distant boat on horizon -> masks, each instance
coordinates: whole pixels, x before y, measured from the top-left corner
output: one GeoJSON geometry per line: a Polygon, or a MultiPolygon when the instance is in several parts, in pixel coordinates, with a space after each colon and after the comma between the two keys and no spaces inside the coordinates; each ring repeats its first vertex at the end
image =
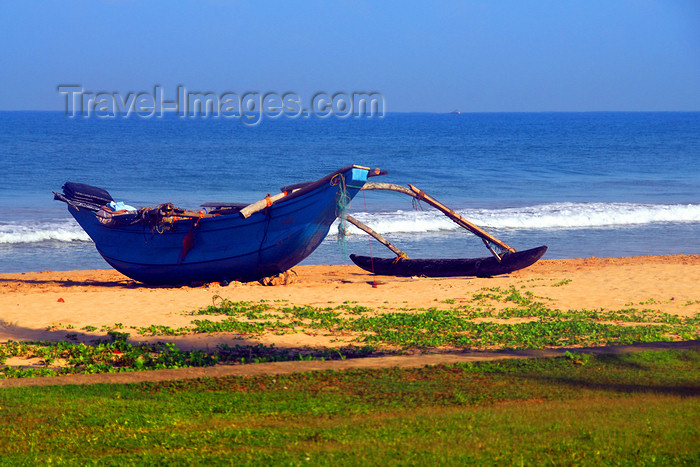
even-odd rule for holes
{"type": "Polygon", "coordinates": [[[452,111],[451,110],[450,114],[460,115],[461,113],[461,111],[456,109],[452,111]]]}

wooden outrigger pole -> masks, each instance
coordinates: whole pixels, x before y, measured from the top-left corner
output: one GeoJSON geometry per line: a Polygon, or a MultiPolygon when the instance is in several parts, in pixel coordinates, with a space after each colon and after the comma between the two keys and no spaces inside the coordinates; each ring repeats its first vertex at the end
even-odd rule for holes
{"type": "Polygon", "coordinates": [[[345,218],[346,220],[358,228],[362,230],[371,236],[384,245],[397,255],[397,259],[409,259],[408,255],[399,249],[380,234],[375,231],[365,224],[356,219],[352,216],[346,213],[345,218]]]}
{"type": "MultiPolygon", "coordinates": [[[[442,212],[449,218],[456,223],[481,238],[485,245],[493,255],[499,263],[502,258],[502,254],[497,253],[491,245],[493,244],[508,252],[515,252],[516,250],[505,243],[464,218],[435,199],[423,191],[410,184],[409,183],[408,188],[398,185],[387,183],[368,182],[363,186],[362,190],[384,190],[393,191],[405,194],[418,200],[423,201],[442,212]]],[[[374,235],[370,234],[376,238],[378,238],[374,235]]]]}

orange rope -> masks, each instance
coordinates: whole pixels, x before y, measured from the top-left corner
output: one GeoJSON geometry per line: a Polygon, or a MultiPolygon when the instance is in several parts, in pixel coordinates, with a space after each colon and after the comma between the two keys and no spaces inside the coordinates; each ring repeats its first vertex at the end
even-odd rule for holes
{"type": "Polygon", "coordinates": [[[405,259],[409,259],[409,257],[403,252],[395,258],[392,263],[395,264],[399,262],[400,260],[405,259]]]}

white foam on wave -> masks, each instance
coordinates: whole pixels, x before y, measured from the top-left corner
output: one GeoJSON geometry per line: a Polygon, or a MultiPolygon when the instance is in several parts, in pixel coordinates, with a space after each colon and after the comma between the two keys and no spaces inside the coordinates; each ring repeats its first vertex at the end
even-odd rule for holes
{"type": "Polygon", "coordinates": [[[548,229],[546,228],[565,229],[629,226],[661,223],[700,222],[700,204],[673,205],[622,203],[555,203],[523,208],[513,208],[494,211],[481,211],[473,214],[474,219],[486,226],[498,228],[548,229]]]}
{"type": "Polygon", "coordinates": [[[13,223],[0,225],[0,244],[27,244],[53,241],[64,242],[88,242],[92,240],[89,237],[79,226],[62,222],[51,223],[46,221],[45,223],[13,223]]]}
{"type": "MultiPolygon", "coordinates": [[[[622,203],[570,203],[566,202],[523,207],[487,210],[483,209],[460,209],[458,213],[478,226],[489,229],[519,229],[526,230],[614,228],[662,223],[700,223],[700,204],[677,204],[673,205],[622,203]]],[[[448,233],[460,227],[436,210],[416,211],[405,211],[399,210],[390,212],[352,213],[354,217],[382,234],[448,233]]],[[[27,244],[45,242],[90,242],[88,235],[73,221],[60,220],[40,222],[0,223],[0,244],[27,244]]],[[[350,226],[349,234],[361,233],[354,226],[350,226]]]]}
{"type": "MultiPolygon", "coordinates": [[[[480,227],[496,229],[524,229],[529,230],[611,228],[662,223],[700,223],[700,205],[696,204],[671,205],[622,203],[574,203],[566,202],[515,208],[507,208],[490,210],[480,209],[470,209],[458,210],[459,214],[480,227]]],[[[437,211],[402,211],[375,213],[362,213],[352,214],[381,234],[404,233],[423,233],[447,231],[459,228],[456,224],[437,211]]],[[[349,233],[358,233],[354,226],[349,233]]]]}

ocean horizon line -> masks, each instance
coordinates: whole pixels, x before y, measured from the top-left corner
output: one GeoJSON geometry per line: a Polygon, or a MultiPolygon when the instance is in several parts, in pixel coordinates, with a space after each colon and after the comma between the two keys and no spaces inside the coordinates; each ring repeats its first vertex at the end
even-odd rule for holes
{"type": "MultiPolygon", "coordinates": [[[[456,117],[463,115],[479,115],[500,114],[504,115],[521,114],[534,114],[538,115],[547,114],[693,114],[700,113],[700,109],[694,110],[495,110],[491,111],[487,110],[469,110],[453,109],[449,111],[386,111],[383,116],[392,115],[452,115],[456,117]],[[455,115],[455,110],[459,112],[455,115]]],[[[0,113],[63,113],[68,115],[68,112],[64,109],[0,109],[0,113]]],[[[189,116],[199,116],[205,118],[222,118],[217,116],[205,116],[193,113],[189,116]]],[[[169,114],[179,115],[177,111],[173,110],[163,112],[169,114]]],[[[104,117],[90,116],[82,118],[87,118],[104,119],[104,117]]],[[[322,117],[318,117],[319,120],[327,120],[327,118],[322,117]]],[[[120,118],[129,118],[129,116],[123,116],[120,118]]],[[[116,115],[113,119],[120,116],[116,115]]],[[[250,112],[252,115],[256,112],[250,112]]]]}

